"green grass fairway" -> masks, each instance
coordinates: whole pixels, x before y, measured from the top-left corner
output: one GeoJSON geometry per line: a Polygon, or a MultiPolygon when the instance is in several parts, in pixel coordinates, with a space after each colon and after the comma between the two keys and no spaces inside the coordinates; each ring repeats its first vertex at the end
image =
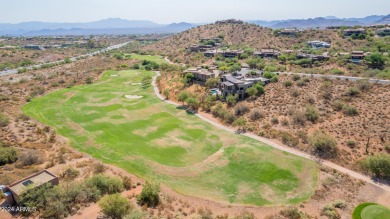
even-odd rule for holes
{"type": "Polygon", "coordinates": [[[355,219],[390,219],[390,209],[387,208],[383,206],[373,203],[363,203],[356,207],[353,213],[352,218],[355,219]]]}
{"type": "Polygon", "coordinates": [[[130,56],[130,59],[143,60],[153,61],[159,64],[167,63],[165,59],[159,56],[144,55],[140,55],[133,53],[127,55],[130,56]]]}
{"type": "Polygon", "coordinates": [[[152,86],[143,89],[139,83],[145,75],[154,75],[154,72],[140,71],[106,71],[99,82],[89,85],[85,85],[62,90],[34,99],[22,108],[25,113],[56,129],[58,133],[68,138],[73,147],[106,163],[113,164],[146,179],[159,181],[181,193],[223,202],[259,205],[278,205],[299,203],[309,198],[316,188],[318,179],[318,166],[314,162],[277,150],[249,138],[223,131],[184,111],[161,101],[155,96],[152,86]],[[127,99],[124,95],[140,95],[141,99],[127,99]]]}

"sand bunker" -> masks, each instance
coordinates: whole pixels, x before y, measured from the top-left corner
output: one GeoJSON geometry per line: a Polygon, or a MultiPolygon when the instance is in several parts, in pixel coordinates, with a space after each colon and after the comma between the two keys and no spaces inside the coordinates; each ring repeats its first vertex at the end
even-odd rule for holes
{"type": "Polygon", "coordinates": [[[120,75],[114,74],[112,74],[111,77],[116,77],[120,75]]]}
{"type": "Polygon", "coordinates": [[[143,97],[144,96],[132,95],[125,95],[125,98],[130,99],[139,99],[143,97]]]}

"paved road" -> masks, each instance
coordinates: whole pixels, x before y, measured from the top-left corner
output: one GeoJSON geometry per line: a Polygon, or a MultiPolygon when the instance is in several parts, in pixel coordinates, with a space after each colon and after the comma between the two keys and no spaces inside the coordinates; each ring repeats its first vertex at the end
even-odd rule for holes
{"type": "MultiPolygon", "coordinates": [[[[70,58],[71,61],[73,62],[78,60],[79,59],[89,57],[105,52],[123,47],[124,46],[131,42],[130,40],[129,42],[127,42],[111,46],[108,47],[94,52],[82,55],[75,57],[70,58]]],[[[18,69],[21,69],[26,68],[27,70],[31,70],[34,68],[42,68],[40,67],[44,64],[57,64],[65,60],[61,60],[59,61],[58,61],[47,63],[40,64],[26,67],[21,67],[17,69],[6,70],[4,71],[0,71],[0,76],[10,75],[12,74],[16,74],[18,73],[18,69]]]]}
{"type": "MultiPolygon", "coordinates": [[[[241,135],[243,135],[259,141],[277,149],[293,154],[297,156],[301,157],[318,162],[322,165],[331,168],[355,178],[371,184],[381,188],[389,192],[390,192],[390,186],[373,180],[371,178],[354,171],[348,169],[328,161],[323,160],[319,160],[318,158],[314,156],[295,149],[273,142],[268,139],[260,137],[251,133],[245,133],[241,135]]],[[[199,118],[219,128],[235,134],[237,134],[236,130],[213,121],[199,114],[194,114],[199,118]]],[[[181,106],[180,104],[170,101],[164,98],[160,93],[156,83],[156,79],[161,73],[157,71],[155,77],[154,75],[152,84],[154,88],[155,93],[159,99],[170,104],[177,106],[181,106]]]]}
{"type": "Polygon", "coordinates": [[[294,74],[303,76],[320,78],[325,77],[333,79],[338,79],[345,80],[356,81],[360,80],[367,79],[372,83],[386,84],[390,84],[390,80],[372,79],[371,77],[370,79],[361,77],[343,76],[337,75],[328,75],[314,74],[302,73],[284,72],[275,72],[279,74],[290,75],[294,75],[294,74]]]}

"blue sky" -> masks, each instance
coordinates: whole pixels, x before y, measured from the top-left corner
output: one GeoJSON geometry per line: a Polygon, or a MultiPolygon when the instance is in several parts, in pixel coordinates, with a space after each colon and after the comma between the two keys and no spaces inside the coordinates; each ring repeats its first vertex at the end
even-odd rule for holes
{"type": "Polygon", "coordinates": [[[234,18],[246,20],[269,20],[295,18],[310,18],[333,15],[339,17],[362,17],[375,14],[380,15],[390,14],[390,0],[190,0],[192,1],[184,0],[0,0],[1,13],[0,14],[0,23],[16,23],[26,21],[76,22],[80,22],[93,21],[108,18],[120,18],[132,20],[150,20],[159,23],[184,22],[209,22],[222,19],[230,18],[234,18]]]}

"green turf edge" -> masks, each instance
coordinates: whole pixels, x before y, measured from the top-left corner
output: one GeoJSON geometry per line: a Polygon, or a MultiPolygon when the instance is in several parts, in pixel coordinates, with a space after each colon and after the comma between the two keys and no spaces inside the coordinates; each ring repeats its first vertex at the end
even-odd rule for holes
{"type": "Polygon", "coordinates": [[[361,214],[361,213],[365,207],[372,205],[378,205],[378,204],[370,202],[366,202],[366,203],[359,204],[354,210],[352,215],[352,219],[362,219],[361,214]]]}

